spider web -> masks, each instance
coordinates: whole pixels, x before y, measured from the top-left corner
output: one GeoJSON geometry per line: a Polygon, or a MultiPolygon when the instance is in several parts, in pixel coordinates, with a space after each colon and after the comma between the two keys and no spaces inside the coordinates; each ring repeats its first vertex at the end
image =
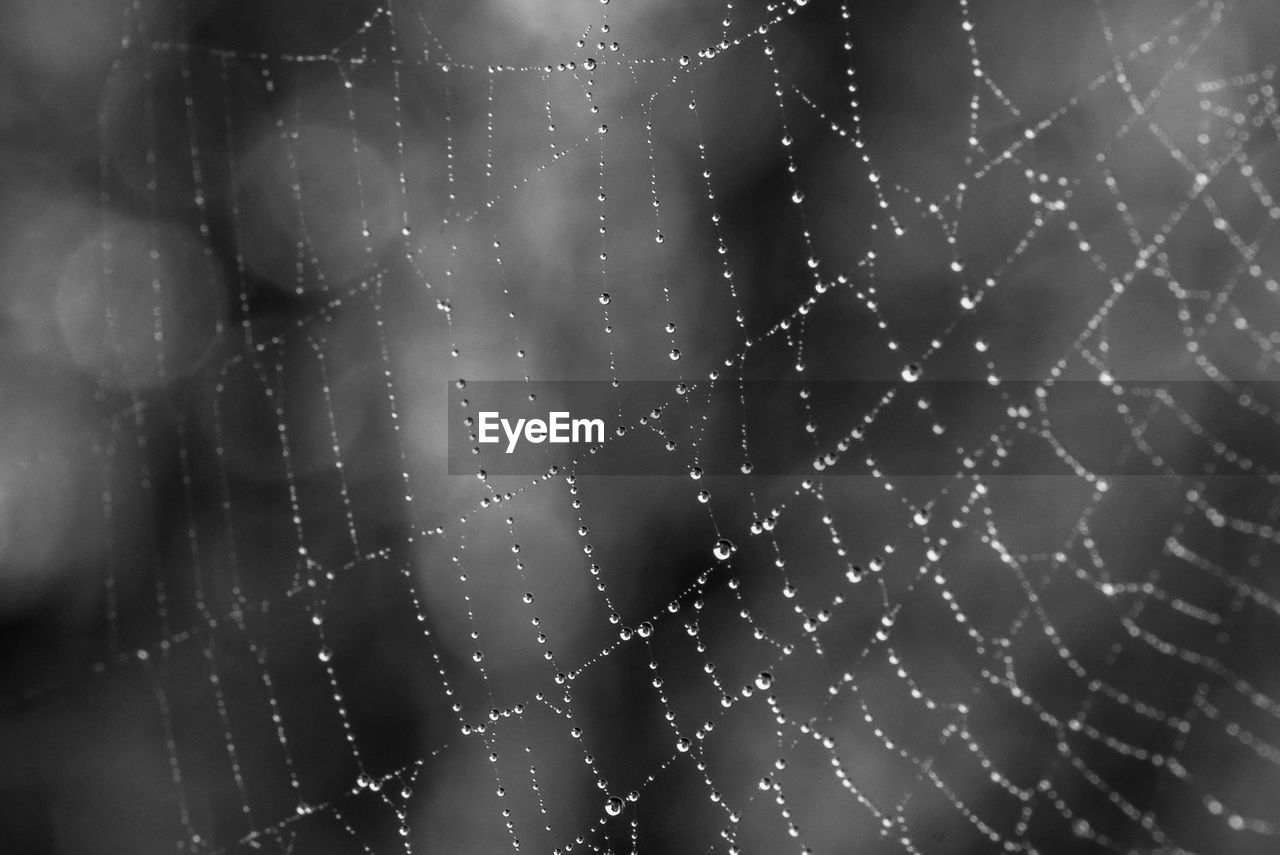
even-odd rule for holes
{"type": "Polygon", "coordinates": [[[472,852],[1272,852],[1279,843],[1280,684],[1271,661],[1280,600],[1271,571],[1280,541],[1276,198],[1279,112],[1269,40],[1280,20],[1265,3],[918,3],[886,10],[824,0],[775,4],[428,4],[402,0],[363,7],[135,2],[122,10],[94,120],[95,151],[68,169],[85,192],[22,196],[28,231],[55,261],[14,276],[3,471],[6,624],[4,741],[14,840],[59,851],[472,852]],[[468,391],[480,381],[597,380],[617,387],[608,444],[622,454],[670,454],[690,477],[608,475],[566,455],[538,475],[446,474],[446,436],[475,436],[468,391]],[[893,393],[872,408],[847,403],[840,381],[891,381],[893,393]],[[950,461],[934,475],[891,475],[924,446],[950,461]],[[755,461],[788,442],[795,474],[760,473],[755,461]],[[703,460],[729,448],[741,474],[703,473],[703,460]],[[661,401],[628,392],[639,377],[670,391],[661,401]]]}

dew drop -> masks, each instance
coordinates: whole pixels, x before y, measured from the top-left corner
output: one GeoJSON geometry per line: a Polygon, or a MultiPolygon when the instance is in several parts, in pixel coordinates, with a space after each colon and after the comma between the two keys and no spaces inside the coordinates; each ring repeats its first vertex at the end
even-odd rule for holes
{"type": "Polygon", "coordinates": [[[915,363],[910,363],[903,368],[901,374],[903,380],[909,383],[916,382],[921,375],[921,367],[915,363]]]}
{"type": "Polygon", "coordinates": [[[730,540],[722,538],[717,541],[713,549],[714,556],[719,560],[723,561],[729,558],[736,548],[730,540]]]}
{"type": "Polygon", "coordinates": [[[767,671],[763,671],[759,673],[755,679],[755,683],[758,689],[762,691],[766,691],[772,687],[773,677],[771,673],[767,671]]]}

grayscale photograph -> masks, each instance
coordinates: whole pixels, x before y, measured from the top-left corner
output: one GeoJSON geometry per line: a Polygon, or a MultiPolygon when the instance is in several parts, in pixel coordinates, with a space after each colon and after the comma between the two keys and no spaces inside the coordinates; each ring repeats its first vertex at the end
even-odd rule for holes
{"type": "Polygon", "coordinates": [[[0,0],[0,853],[7,855],[686,855],[1275,855],[1280,852],[1280,98],[1280,3],[1256,0],[0,0]]]}

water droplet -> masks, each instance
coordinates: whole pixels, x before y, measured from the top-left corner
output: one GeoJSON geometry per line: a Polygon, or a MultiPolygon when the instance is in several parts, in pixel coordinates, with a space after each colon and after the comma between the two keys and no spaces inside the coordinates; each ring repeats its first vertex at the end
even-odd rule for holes
{"type": "Polygon", "coordinates": [[[679,349],[674,348],[670,351],[669,356],[672,361],[678,361],[681,357],[681,353],[679,349]]]}
{"type": "Polygon", "coordinates": [[[688,738],[682,737],[677,740],[676,745],[677,750],[682,753],[685,753],[689,751],[691,747],[691,742],[688,738]]]}
{"type": "Polygon", "coordinates": [[[594,70],[597,66],[597,62],[594,57],[589,57],[583,61],[583,67],[589,71],[594,70]]]}
{"type": "Polygon", "coordinates": [[[608,305],[611,301],[611,297],[609,293],[605,292],[600,294],[599,298],[598,298],[601,305],[608,305]]]}
{"type": "Polygon", "coordinates": [[[617,816],[621,814],[624,806],[623,800],[617,797],[612,797],[607,800],[605,807],[607,813],[611,816],[617,816]]]}
{"type": "Polygon", "coordinates": [[[722,538],[717,541],[713,549],[713,554],[717,559],[722,561],[727,560],[736,549],[735,545],[730,540],[722,538]]]}
{"type": "Polygon", "coordinates": [[[773,679],[771,672],[763,671],[759,673],[755,679],[755,683],[758,689],[765,691],[771,688],[773,679]]]}
{"type": "Polygon", "coordinates": [[[598,134],[603,134],[607,133],[608,129],[607,124],[601,124],[598,129],[598,134]]]}
{"type": "Polygon", "coordinates": [[[711,494],[705,490],[701,490],[697,495],[698,501],[705,504],[709,502],[711,498],[711,494]]]}
{"type": "Polygon", "coordinates": [[[921,374],[921,367],[916,363],[910,363],[903,368],[901,374],[904,381],[911,383],[916,382],[919,378],[921,374]]]}
{"type": "Polygon", "coordinates": [[[318,659],[322,662],[328,663],[332,658],[332,651],[327,647],[322,647],[318,653],[318,659]]]}

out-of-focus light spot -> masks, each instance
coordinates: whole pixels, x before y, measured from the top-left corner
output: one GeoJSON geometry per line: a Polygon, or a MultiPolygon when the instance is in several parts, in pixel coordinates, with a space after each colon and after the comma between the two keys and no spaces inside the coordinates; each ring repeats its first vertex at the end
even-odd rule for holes
{"type": "Polygon", "coordinates": [[[185,376],[201,364],[216,339],[226,313],[226,292],[220,269],[194,238],[174,226],[121,221],[84,240],[68,257],[57,282],[54,310],[66,349],[74,365],[116,388],[148,388],[185,376]]]}
{"type": "Polygon", "coordinates": [[[373,146],[356,138],[352,132],[314,125],[301,127],[286,140],[273,132],[248,155],[239,168],[243,187],[240,208],[243,217],[244,251],[248,264],[279,287],[299,293],[323,291],[332,286],[351,281],[375,267],[383,250],[400,234],[400,190],[397,178],[373,146]]]}
{"type": "Polygon", "coordinates": [[[0,207],[0,268],[5,271],[5,286],[0,292],[0,310],[5,314],[5,342],[7,346],[28,356],[50,357],[62,350],[62,338],[53,309],[55,289],[65,259],[81,239],[101,223],[101,214],[84,201],[61,195],[45,184],[16,177],[0,207]]]}

